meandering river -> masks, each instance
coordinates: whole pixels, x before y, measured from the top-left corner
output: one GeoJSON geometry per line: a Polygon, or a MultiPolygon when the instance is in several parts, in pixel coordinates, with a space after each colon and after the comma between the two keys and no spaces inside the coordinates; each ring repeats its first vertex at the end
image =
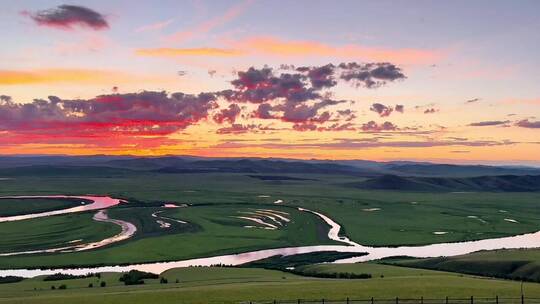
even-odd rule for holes
{"type": "Polygon", "coordinates": [[[0,253],[0,256],[9,256],[33,254],[44,253],[51,253],[62,252],[62,253],[83,251],[100,248],[105,246],[131,238],[137,230],[136,226],[128,222],[116,219],[110,219],[107,214],[107,210],[100,210],[93,216],[93,220],[100,222],[106,222],[115,224],[121,227],[121,232],[111,237],[99,241],[88,243],[83,243],[77,244],[79,240],[69,242],[70,245],[54,248],[39,250],[15,252],[4,253],[0,253]]]}
{"type": "MultiPolygon", "coordinates": [[[[333,240],[349,245],[329,245],[292,247],[261,250],[250,252],[179,261],[118,266],[112,266],[89,268],[67,269],[22,269],[0,270],[0,277],[9,275],[27,277],[51,274],[59,272],[77,275],[85,274],[91,272],[120,272],[136,270],[158,273],[177,267],[200,266],[207,266],[219,264],[238,265],[278,255],[290,255],[326,251],[351,252],[363,252],[367,255],[337,261],[334,263],[347,263],[360,262],[395,256],[427,257],[450,256],[465,254],[481,250],[486,250],[524,248],[540,248],[540,231],[533,233],[507,237],[474,241],[451,243],[444,243],[421,246],[377,247],[364,246],[356,243],[343,236],[339,236],[340,225],[324,214],[299,207],[299,211],[310,212],[318,216],[330,226],[328,237],[333,240]]],[[[111,200],[103,200],[111,202],[116,199],[108,198],[111,200]]]]}

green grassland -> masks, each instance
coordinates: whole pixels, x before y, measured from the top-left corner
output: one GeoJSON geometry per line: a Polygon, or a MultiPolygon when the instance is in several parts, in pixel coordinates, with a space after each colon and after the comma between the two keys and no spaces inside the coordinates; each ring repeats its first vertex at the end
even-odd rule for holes
{"type": "MultiPolygon", "coordinates": [[[[251,251],[260,249],[293,246],[323,244],[336,244],[325,237],[329,227],[316,216],[290,208],[275,206],[267,206],[275,210],[281,210],[290,213],[291,221],[287,226],[280,230],[249,229],[242,227],[253,223],[234,218],[241,212],[252,210],[255,206],[244,204],[240,205],[232,204],[221,205],[198,206],[194,207],[167,209],[161,215],[193,223],[188,225],[173,223],[172,227],[168,229],[160,228],[151,214],[157,208],[116,208],[109,211],[110,217],[123,219],[133,222],[138,228],[139,233],[134,239],[104,248],[85,252],[4,257],[0,258],[0,268],[10,268],[72,265],[92,265],[133,263],[178,260],[200,257],[251,251]],[[159,230],[168,231],[159,234],[159,230]]],[[[87,229],[92,229],[93,223],[88,222],[87,229]]],[[[57,218],[53,217],[49,219],[36,219],[33,221],[42,221],[57,218]]],[[[19,229],[23,229],[24,222],[20,222],[19,229]]]]}
{"type": "Polygon", "coordinates": [[[73,245],[72,241],[77,241],[76,244],[98,241],[118,234],[121,230],[119,226],[110,223],[96,222],[92,220],[93,213],[77,213],[72,214],[25,220],[21,221],[0,223],[0,253],[5,253],[21,251],[28,251],[62,247],[73,245]]]}
{"type": "Polygon", "coordinates": [[[80,206],[82,201],[81,200],[65,199],[41,199],[0,199],[0,217],[12,216],[24,214],[46,212],[61,209],[73,207],[80,206]]]}
{"type": "MultiPolygon", "coordinates": [[[[345,234],[358,243],[377,246],[417,245],[433,243],[461,241],[515,235],[539,230],[540,209],[536,206],[540,198],[540,193],[438,193],[360,190],[346,185],[353,181],[363,179],[349,176],[308,174],[279,174],[307,180],[264,180],[236,173],[164,174],[131,171],[108,176],[52,176],[36,177],[22,176],[2,181],[0,195],[81,194],[93,193],[130,199],[133,203],[113,208],[108,213],[114,217],[132,222],[139,228],[136,236],[131,240],[93,251],[79,253],[0,258],[0,267],[83,265],[144,262],[201,257],[276,247],[333,243],[325,237],[328,227],[314,215],[298,212],[293,207],[299,206],[322,212],[341,224],[345,234]],[[285,229],[275,230],[247,229],[242,226],[251,224],[231,217],[239,211],[252,208],[274,208],[291,213],[293,220],[285,229]],[[167,210],[164,215],[189,222],[188,226],[174,223],[170,229],[162,229],[151,216],[163,202],[188,203],[191,207],[167,210]],[[448,231],[443,235],[434,235],[433,231],[448,231]],[[279,199],[285,201],[283,205],[272,204],[279,199]],[[515,219],[518,223],[507,222],[505,218],[515,219]],[[265,194],[271,197],[258,197],[265,194]]],[[[90,229],[98,224],[88,220],[78,223],[90,229]]],[[[31,225],[22,221],[17,229],[31,231],[31,225]]],[[[65,231],[66,240],[79,239],[69,231],[65,231]]],[[[40,219],[35,223],[52,219],[40,219]]]]}
{"type": "Polygon", "coordinates": [[[527,281],[540,282],[540,250],[536,249],[522,249],[518,250],[506,250],[482,251],[460,256],[423,259],[414,259],[391,261],[391,263],[409,267],[414,267],[430,269],[435,269],[479,275],[485,276],[527,281]]]}
{"type": "MultiPolygon", "coordinates": [[[[347,185],[363,179],[339,175],[289,174],[285,175],[308,180],[263,180],[242,174],[171,174],[120,172],[103,176],[97,171],[85,176],[22,176],[2,181],[1,195],[96,194],[127,198],[131,203],[108,209],[109,217],[131,222],[137,226],[137,233],[132,239],[103,248],[86,252],[0,257],[0,268],[17,268],[47,266],[117,264],[187,259],[279,247],[337,243],[327,239],[328,226],[314,214],[297,211],[296,206],[322,212],[341,224],[346,235],[360,244],[378,246],[417,245],[432,243],[461,241],[515,235],[539,230],[540,208],[536,207],[540,199],[540,193],[440,193],[360,190],[347,185]],[[279,230],[249,229],[243,226],[254,224],[235,217],[258,208],[272,209],[289,213],[291,222],[279,230]],[[172,221],[169,228],[161,228],[152,214],[159,211],[161,216],[189,222],[185,224],[172,221]],[[186,208],[165,209],[158,206],[167,202],[191,205],[186,208]],[[433,231],[448,231],[446,235],[434,235],[433,231]],[[518,223],[507,222],[505,218],[515,219],[518,223]],[[273,204],[279,198],[284,204],[273,204]]],[[[371,263],[353,264],[319,264],[298,267],[303,272],[372,274],[372,279],[327,279],[303,277],[280,271],[254,268],[190,268],[172,269],[162,274],[170,283],[161,285],[158,280],[148,280],[142,286],[123,286],[117,273],[102,274],[101,281],[107,281],[107,287],[101,288],[97,277],[44,283],[40,277],[16,283],[0,285],[0,303],[30,303],[41,304],[58,303],[99,304],[118,303],[236,303],[249,300],[343,298],[439,297],[491,297],[497,295],[516,298],[520,293],[520,282],[470,276],[456,272],[516,279],[535,278],[540,271],[540,250],[502,250],[442,259],[410,259],[395,261],[407,267],[371,263]],[[67,285],[67,290],[51,290],[51,285],[67,285]],[[409,267],[441,269],[449,272],[429,270],[409,267]]],[[[99,223],[92,220],[96,211],[0,224],[0,252],[48,248],[78,239],[88,242],[103,239],[119,232],[119,227],[109,223],[99,223]]],[[[67,208],[77,202],[61,200],[0,200],[0,216],[67,208]]],[[[525,283],[525,291],[528,296],[540,297],[540,283],[525,283]]]]}
{"type": "MultiPolygon", "coordinates": [[[[508,297],[518,297],[520,293],[520,283],[509,281],[481,278],[436,271],[421,270],[367,263],[369,264],[338,265],[339,271],[372,272],[375,277],[365,280],[329,279],[306,278],[274,270],[235,268],[180,268],[167,271],[161,275],[169,280],[169,284],[159,284],[159,280],[146,280],[145,285],[131,286],[124,286],[118,280],[121,274],[115,273],[103,274],[101,280],[94,277],[82,279],[48,282],[41,281],[44,278],[34,278],[17,283],[0,285],[0,303],[29,303],[33,304],[76,303],[82,304],[151,303],[169,304],[176,303],[236,303],[252,301],[256,302],[275,299],[344,299],[348,296],[352,299],[367,299],[371,297],[388,299],[393,297],[408,298],[443,298],[447,296],[456,298],[479,297],[493,297],[497,295],[508,297]],[[58,286],[63,284],[67,286],[67,290],[50,290],[52,285],[58,286]],[[107,281],[107,287],[98,287],[100,281],[107,281]],[[89,283],[93,284],[94,288],[88,288],[89,283]]],[[[528,297],[540,297],[540,284],[526,283],[524,289],[528,297]]],[[[336,270],[326,268],[335,266],[317,265],[319,271],[336,270]]]]}

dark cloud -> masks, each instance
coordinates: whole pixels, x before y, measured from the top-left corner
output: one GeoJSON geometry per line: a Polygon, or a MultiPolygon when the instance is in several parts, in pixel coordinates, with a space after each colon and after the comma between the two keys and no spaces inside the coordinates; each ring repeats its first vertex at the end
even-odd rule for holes
{"type": "Polygon", "coordinates": [[[241,112],[241,107],[236,104],[230,104],[228,108],[222,109],[217,113],[213,116],[213,120],[218,123],[221,124],[224,122],[234,123],[241,112]]]}
{"type": "Polygon", "coordinates": [[[353,115],[353,111],[351,109],[347,109],[345,110],[339,110],[337,111],[339,115],[344,116],[348,116],[353,115]]]}
{"type": "Polygon", "coordinates": [[[280,64],[279,69],[284,70],[296,70],[295,65],[289,64],[280,64]]]}
{"type": "Polygon", "coordinates": [[[347,81],[352,82],[357,86],[360,86],[368,88],[377,88],[382,86],[389,82],[406,78],[401,69],[393,64],[385,62],[383,63],[367,63],[361,64],[354,62],[349,63],[342,63],[338,66],[341,70],[340,78],[347,81]]]}
{"type": "Polygon", "coordinates": [[[260,103],[279,99],[283,99],[289,102],[294,102],[298,103],[321,98],[317,90],[309,86],[305,81],[306,77],[302,74],[294,73],[282,73],[278,76],[274,75],[273,69],[268,67],[257,69],[252,67],[245,71],[238,71],[238,78],[231,82],[235,89],[231,90],[223,91],[222,94],[225,98],[231,101],[243,102],[260,103]]]}
{"type": "MultiPolygon", "coordinates": [[[[327,91],[337,85],[339,81],[353,82],[358,86],[373,88],[381,86],[388,82],[405,77],[399,68],[389,63],[354,63],[330,64],[319,66],[310,66],[298,67],[283,65],[277,70],[267,66],[260,68],[251,67],[244,71],[235,71],[236,78],[230,82],[234,88],[216,93],[230,102],[260,104],[250,116],[263,119],[277,119],[295,124],[294,129],[299,130],[311,130],[316,129],[312,125],[323,124],[331,120],[345,119],[349,121],[356,117],[352,112],[334,113],[322,109],[348,101],[331,99],[332,93],[327,91]]],[[[380,115],[387,116],[383,110],[380,115]]],[[[391,107],[388,111],[394,111],[391,107]]]]}
{"type": "Polygon", "coordinates": [[[253,117],[263,119],[273,119],[277,118],[276,116],[272,115],[273,107],[271,104],[267,103],[261,103],[263,104],[259,104],[259,105],[253,114],[253,117]]]}
{"type": "Polygon", "coordinates": [[[465,104],[466,102],[466,104],[475,103],[481,100],[480,98],[476,98],[472,99],[466,100],[465,104]]]}
{"type": "Polygon", "coordinates": [[[253,124],[244,125],[242,124],[233,124],[229,127],[224,127],[217,130],[218,135],[219,134],[240,134],[249,132],[253,130],[255,130],[260,127],[260,126],[253,124]]]}
{"type": "Polygon", "coordinates": [[[395,106],[395,111],[402,113],[404,113],[404,105],[399,105],[399,104],[395,106]]]}
{"type": "Polygon", "coordinates": [[[349,109],[345,109],[347,110],[339,110],[337,111],[338,115],[344,119],[345,121],[349,122],[355,119],[356,117],[355,112],[349,109]]]}
{"type": "Polygon", "coordinates": [[[393,107],[389,107],[384,105],[380,103],[373,103],[371,107],[370,106],[370,111],[372,111],[378,113],[380,117],[386,117],[390,115],[393,111],[394,110],[393,107]]]}
{"type": "Polygon", "coordinates": [[[249,132],[266,133],[266,131],[273,131],[277,130],[273,128],[272,127],[254,124],[249,124],[245,125],[241,124],[232,124],[230,127],[226,127],[218,129],[217,133],[220,134],[240,134],[249,132]]]}
{"type": "Polygon", "coordinates": [[[390,131],[394,131],[399,130],[399,128],[391,122],[387,121],[381,124],[379,124],[374,121],[370,121],[366,123],[365,123],[361,126],[361,130],[365,132],[377,132],[390,131]]]}
{"type": "Polygon", "coordinates": [[[346,123],[341,123],[343,124],[337,123],[335,123],[329,126],[325,127],[320,127],[316,130],[321,131],[355,131],[356,129],[353,123],[348,122],[346,123]]]}
{"type": "Polygon", "coordinates": [[[317,130],[317,125],[313,123],[303,123],[299,124],[294,124],[293,127],[294,130],[303,132],[304,131],[313,131],[317,130]]]}
{"type": "Polygon", "coordinates": [[[285,103],[281,105],[276,106],[272,109],[282,111],[281,121],[299,123],[304,122],[319,123],[323,123],[331,119],[331,115],[327,110],[319,115],[319,110],[329,106],[335,105],[347,102],[343,100],[339,101],[326,99],[328,100],[323,100],[312,105],[303,104],[285,103]]]}
{"type": "Polygon", "coordinates": [[[526,119],[516,122],[516,126],[526,128],[534,128],[532,129],[540,128],[540,121],[531,121],[527,119],[526,119]]]}
{"type": "MultiPolygon", "coordinates": [[[[331,64],[315,67],[293,68],[284,74],[269,67],[253,68],[236,72],[231,89],[217,92],[204,92],[197,95],[189,94],[145,91],[136,93],[118,94],[118,87],[112,87],[113,94],[103,95],[88,99],[63,99],[53,96],[28,103],[16,103],[8,96],[0,96],[0,131],[3,137],[2,142],[41,143],[54,142],[60,144],[93,144],[100,147],[112,138],[116,145],[126,144],[136,148],[139,139],[149,146],[160,142],[172,144],[174,140],[167,140],[169,135],[210,118],[218,124],[227,123],[231,126],[220,128],[216,133],[223,134],[270,131],[275,129],[250,122],[238,123],[238,117],[280,120],[292,124],[287,130],[309,131],[343,131],[357,129],[351,122],[356,116],[351,109],[336,110],[335,106],[351,102],[347,100],[335,100],[329,90],[341,81],[366,82],[362,87],[373,88],[402,77],[398,75],[400,70],[389,64],[366,64],[350,63],[337,66],[331,64]],[[242,107],[241,103],[252,103],[257,109],[250,115],[241,112],[252,106],[242,107]],[[370,75],[363,77],[351,74],[362,70],[370,75]],[[223,100],[230,103],[225,106],[220,106],[223,100]]],[[[63,20],[65,28],[78,25],[90,26],[89,21],[74,21],[73,16],[62,19],[58,16],[73,9],[62,5],[62,9],[36,13],[43,22],[48,15],[51,20],[63,20]]],[[[389,131],[398,129],[390,122],[378,125],[371,122],[364,126],[365,131],[389,131]]]]}
{"type": "Polygon", "coordinates": [[[424,114],[433,114],[439,111],[438,109],[432,108],[427,108],[429,109],[424,110],[424,114]]]}
{"type": "Polygon", "coordinates": [[[313,88],[318,89],[326,88],[330,88],[336,86],[337,82],[334,77],[335,71],[335,66],[332,64],[328,64],[323,66],[317,67],[301,67],[297,68],[297,71],[307,73],[307,76],[313,88]]]}
{"type": "Polygon", "coordinates": [[[267,103],[263,103],[258,106],[256,110],[252,113],[252,117],[263,119],[278,119],[285,122],[291,122],[297,124],[309,123],[312,124],[320,124],[329,121],[332,115],[329,111],[320,112],[321,109],[342,103],[348,102],[344,100],[334,100],[326,99],[310,104],[285,102],[280,104],[274,105],[267,103]]]}
{"type": "Polygon", "coordinates": [[[92,99],[64,100],[54,96],[49,96],[47,100],[41,99],[35,99],[32,103],[20,104],[9,101],[0,101],[0,130],[29,135],[34,134],[47,134],[53,136],[105,137],[118,135],[135,136],[153,136],[170,134],[183,129],[206,118],[211,110],[217,107],[215,94],[203,93],[196,95],[178,93],[168,94],[164,92],[156,92],[146,91],[138,93],[102,95],[92,99]]]}
{"type": "Polygon", "coordinates": [[[471,123],[467,126],[483,127],[481,126],[495,126],[508,124],[510,121],[506,120],[508,121],[486,121],[471,123]]]}
{"type": "Polygon", "coordinates": [[[406,78],[401,69],[390,63],[352,63],[342,63],[337,66],[330,64],[321,66],[299,67],[289,73],[278,73],[270,67],[266,66],[259,69],[252,67],[245,71],[236,72],[237,79],[230,81],[235,90],[227,90],[222,92],[222,96],[232,101],[243,102],[260,103],[278,99],[284,99],[289,102],[303,102],[317,99],[326,98],[320,90],[335,87],[338,83],[337,79],[355,83],[358,86],[369,88],[379,87],[389,82],[406,78]]]}
{"type": "Polygon", "coordinates": [[[100,30],[109,28],[109,25],[104,15],[101,14],[91,9],[85,7],[72,5],[59,5],[57,8],[39,11],[34,13],[25,13],[39,25],[62,28],[65,29],[71,29],[76,25],[90,28],[96,30],[100,30]]]}

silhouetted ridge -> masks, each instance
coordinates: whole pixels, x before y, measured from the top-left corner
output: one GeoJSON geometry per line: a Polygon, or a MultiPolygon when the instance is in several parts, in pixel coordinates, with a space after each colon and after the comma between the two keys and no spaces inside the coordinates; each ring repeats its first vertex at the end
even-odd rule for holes
{"type": "Polygon", "coordinates": [[[361,182],[351,183],[347,185],[362,189],[385,190],[422,191],[465,191],[469,192],[476,191],[525,192],[540,191],[540,175],[525,175],[521,176],[511,175],[491,176],[458,178],[420,177],[404,177],[393,175],[383,175],[383,176],[372,178],[361,182]]]}

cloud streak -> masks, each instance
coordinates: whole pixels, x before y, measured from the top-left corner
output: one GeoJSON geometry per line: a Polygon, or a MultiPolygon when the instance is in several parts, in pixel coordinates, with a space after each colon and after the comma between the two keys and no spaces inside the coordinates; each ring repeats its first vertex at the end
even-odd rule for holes
{"type": "Polygon", "coordinates": [[[132,82],[148,80],[148,78],[127,74],[121,72],[110,70],[76,69],[37,69],[35,70],[0,70],[0,85],[21,85],[38,84],[61,83],[76,83],[80,84],[91,83],[103,83],[107,84],[121,82],[132,82]]]}
{"type": "Polygon", "coordinates": [[[142,26],[136,29],[135,32],[140,33],[147,32],[158,31],[167,27],[173,23],[174,21],[174,19],[169,19],[167,20],[150,24],[142,26]]]}
{"type": "Polygon", "coordinates": [[[267,36],[261,36],[257,37],[250,37],[234,41],[229,41],[228,44],[232,47],[240,49],[250,50],[254,53],[282,57],[304,57],[309,56],[320,57],[339,58],[351,60],[372,61],[388,61],[397,62],[401,64],[423,64],[436,62],[445,56],[443,52],[435,50],[419,49],[407,48],[395,49],[357,45],[353,44],[347,45],[335,46],[320,42],[303,40],[286,40],[275,37],[267,36]]]}
{"type": "Polygon", "coordinates": [[[186,41],[205,34],[233,20],[242,14],[253,2],[253,0],[245,0],[240,2],[226,10],[223,14],[210,19],[188,30],[180,31],[166,37],[166,41],[177,43],[186,41]]]}
{"type": "Polygon", "coordinates": [[[468,126],[478,127],[489,126],[494,126],[505,125],[511,122],[507,120],[505,121],[486,121],[470,123],[468,126]]]}
{"type": "Polygon", "coordinates": [[[383,141],[376,139],[345,139],[334,142],[326,143],[265,143],[261,144],[257,143],[226,142],[215,145],[214,148],[227,149],[250,148],[285,149],[328,149],[347,150],[362,149],[385,148],[419,148],[442,147],[462,146],[463,147],[482,147],[505,146],[517,144],[516,142],[506,140],[502,141],[464,140],[436,140],[414,141],[383,141]]]}
{"type": "Polygon", "coordinates": [[[535,129],[540,129],[540,121],[531,121],[527,119],[523,119],[525,120],[518,121],[516,124],[516,126],[524,128],[535,129]]]}
{"type": "MultiPolygon", "coordinates": [[[[335,46],[313,41],[302,41],[284,40],[273,37],[249,37],[237,40],[228,40],[220,43],[219,47],[202,47],[199,49],[212,49],[225,50],[232,56],[270,56],[282,58],[291,58],[322,57],[330,59],[339,58],[343,60],[349,60],[366,62],[370,61],[379,62],[396,62],[400,64],[425,64],[435,62],[444,57],[444,52],[438,51],[419,49],[390,49],[355,45],[335,46]]],[[[149,47],[145,52],[166,57],[193,55],[189,53],[190,48],[166,48],[168,52],[158,51],[160,48],[153,49],[149,47]]],[[[169,37],[168,40],[185,39],[195,36],[195,32],[186,32],[181,35],[177,34],[174,38],[169,37]]],[[[222,55],[218,52],[207,52],[198,54],[212,57],[222,55]]]]}
{"type": "Polygon", "coordinates": [[[135,54],[140,56],[153,57],[174,57],[197,56],[206,56],[221,57],[238,56],[243,54],[243,52],[238,50],[231,49],[217,48],[144,48],[135,50],[135,54]]]}

